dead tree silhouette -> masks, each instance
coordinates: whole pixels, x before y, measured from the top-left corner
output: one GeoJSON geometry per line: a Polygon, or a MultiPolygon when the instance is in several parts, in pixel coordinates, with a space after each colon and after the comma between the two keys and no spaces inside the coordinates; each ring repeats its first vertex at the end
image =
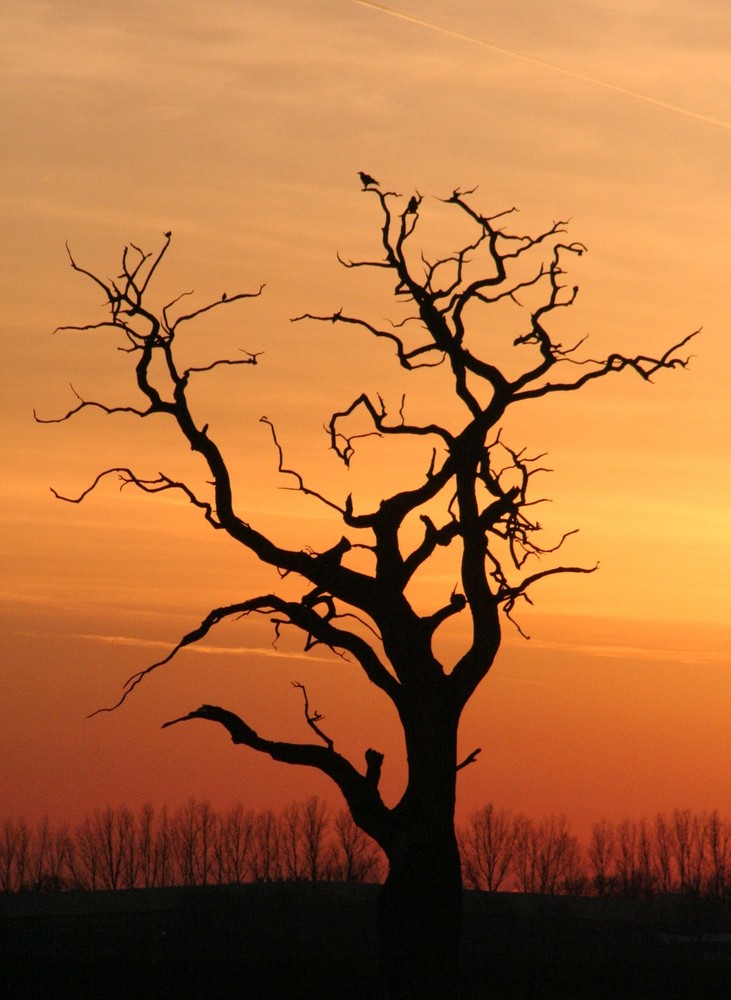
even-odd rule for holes
{"type": "Polygon", "coordinates": [[[383,398],[364,391],[328,418],[329,444],[346,467],[354,460],[363,433],[352,429],[357,419],[385,442],[398,439],[426,452],[423,467],[409,488],[387,490],[376,507],[363,507],[352,495],[336,501],[312,489],[298,472],[287,468],[273,423],[265,418],[279,456],[279,471],[326,508],[337,524],[332,546],[320,552],[283,546],[253,524],[254,517],[237,509],[229,465],[205,422],[198,418],[188,387],[203,373],[224,365],[255,365],[259,357],[220,358],[198,368],[180,368],[176,350],[178,328],[213,309],[229,308],[249,295],[233,294],[183,314],[178,299],[157,312],[149,305],[148,286],[169,248],[170,237],[154,256],[128,245],[123,251],[121,278],[106,281],[70,257],[72,267],[104,291],[109,313],[104,321],[70,329],[116,329],[132,362],[144,406],[111,406],[81,398],[58,422],[90,408],[144,418],[162,415],[174,423],[188,446],[204,460],[207,482],[199,490],[163,474],[146,479],[129,468],[105,468],[80,495],[60,497],[78,504],[111,476],[148,494],[173,493],[186,497],[211,527],[303,585],[299,599],[264,593],[213,609],[164,658],[131,676],[115,709],[152,672],[225,621],[259,614],[271,620],[277,633],[290,625],[304,636],[305,649],[324,645],[347,659],[394,705],[404,732],[408,771],[406,787],[398,802],[389,806],[378,791],[384,754],[369,748],[361,769],[337,751],[305,697],[305,719],[314,736],[311,743],[282,742],[259,734],[233,710],[206,704],[164,725],[203,719],[223,727],[234,742],[282,762],[318,768],[339,787],[357,825],[381,845],[390,865],[380,902],[380,928],[390,996],[446,1000],[455,990],[461,909],[460,863],[454,824],[457,774],[477,758],[479,748],[459,760],[456,737],[462,711],[493,663],[501,642],[501,615],[513,620],[515,608],[543,578],[559,574],[592,572],[594,568],[560,564],[541,569],[539,559],[558,550],[567,536],[542,543],[531,491],[541,460],[505,442],[499,430],[506,411],[552,396],[572,394],[603,378],[629,371],[647,382],[661,370],[687,366],[682,350],[694,333],[658,354],[585,356],[582,342],[564,347],[557,337],[558,315],[575,303],[578,287],[564,284],[566,262],[585,253],[584,245],[566,240],[566,225],[560,221],[531,236],[507,229],[513,210],[487,216],[475,207],[474,191],[454,190],[442,203],[472,235],[459,250],[430,260],[412,249],[424,210],[420,195],[399,212],[400,196],[379,190],[370,176],[360,175],[377,212],[381,251],[373,259],[340,261],[346,268],[383,270],[408,316],[389,328],[340,310],[328,315],[302,314],[295,321],[334,324],[388,343],[404,376],[439,377],[431,421],[407,421],[402,403],[389,408],[383,398]],[[415,611],[408,588],[440,549],[454,554],[458,584],[429,614],[415,611]],[[494,354],[498,328],[485,335],[484,314],[497,304],[519,311],[522,331],[507,345],[511,375],[494,354]],[[438,658],[434,641],[441,626],[460,615],[469,637],[451,669],[438,658]],[[362,553],[370,553],[371,569],[364,568],[362,553]]]}

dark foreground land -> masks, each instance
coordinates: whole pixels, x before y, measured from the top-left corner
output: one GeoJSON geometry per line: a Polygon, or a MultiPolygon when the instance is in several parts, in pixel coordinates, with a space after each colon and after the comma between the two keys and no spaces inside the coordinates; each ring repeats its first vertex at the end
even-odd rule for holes
{"type": "MultiPolygon", "coordinates": [[[[381,996],[378,970],[373,960],[378,953],[375,919],[377,887],[339,884],[283,883],[248,886],[0,895],[0,996],[8,999],[65,997],[134,1000],[160,997],[259,1000],[375,1000],[381,996]]],[[[606,900],[466,892],[461,1000],[691,1000],[731,996],[731,912],[719,904],[678,895],[644,900],[606,900]]]]}

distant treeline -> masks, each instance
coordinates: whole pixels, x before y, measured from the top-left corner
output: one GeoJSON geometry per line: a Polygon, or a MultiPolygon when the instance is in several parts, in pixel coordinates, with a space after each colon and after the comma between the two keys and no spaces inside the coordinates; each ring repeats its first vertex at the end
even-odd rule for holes
{"type": "Polygon", "coordinates": [[[244,883],[248,882],[290,880],[379,882],[385,870],[380,850],[356,825],[345,808],[333,814],[326,803],[314,796],[303,802],[292,802],[278,814],[270,810],[255,812],[238,803],[225,811],[216,811],[209,802],[190,799],[174,811],[145,804],[136,812],[123,805],[95,811],[73,829],[66,825],[54,827],[46,817],[32,828],[22,820],[5,819],[0,828],[0,891],[84,889],[119,889],[244,883]]]}
{"type": "MultiPolygon", "coordinates": [[[[360,882],[381,882],[387,869],[383,853],[353,822],[347,809],[334,811],[315,795],[303,802],[292,802],[277,814],[271,810],[253,811],[239,804],[219,813],[208,802],[190,799],[174,811],[145,804],[136,812],[124,806],[94,811],[75,827],[53,826],[47,818],[32,827],[23,820],[5,819],[0,827],[0,892],[145,888],[294,880],[360,882]]],[[[547,894],[640,897],[673,892],[689,893],[725,900],[731,896],[731,824],[716,812],[696,814],[684,808],[648,819],[595,823],[587,844],[581,844],[564,816],[553,815],[538,822],[487,803],[458,828],[465,887],[491,892],[506,891],[547,894]]]]}
{"type": "Polygon", "coordinates": [[[564,816],[552,816],[537,823],[521,815],[515,815],[489,804],[471,815],[467,825],[458,830],[465,886],[488,891],[509,890],[529,893],[637,897],[676,892],[695,894],[726,900],[731,894],[731,824],[716,812],[697,814],[686,808],[658,814],[651,820],[624,820],[616,824],[603,820],[594,824],[587,844],[582,845],[572,832],[564,816]]]}

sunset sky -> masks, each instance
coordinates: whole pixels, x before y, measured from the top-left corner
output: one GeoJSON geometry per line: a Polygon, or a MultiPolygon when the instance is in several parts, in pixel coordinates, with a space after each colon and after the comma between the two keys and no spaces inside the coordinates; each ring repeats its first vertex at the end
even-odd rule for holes
{"type": "MultiPolygon", "coordinates": [[[[156,293],[161,303],[194,288],[196,304],[267,283],[262,297],[222,311],[188,335],[201,360],[243,350],[263,352],[258,367],[220,370],[200,379],[195,406],[226,447],[249,518],[292,546],[327,544],[340,536],[314,501],[284,490],[262,414],[274,420],[289,463],[342,497],[352,488],[327,446],[322,423],[362,391],[400,394],[391,350],[339,327],[289,322],[292,316],[345,309],[379,322],[395,310],[374,274],[341,268],[337,259],[378,253],[377,200],[361,193],[357,172],[364,169],[392,191],[424,194],[423,213],[437,235],[453,188],[477,188],[472,200],[485,215],[518,206],[515,227],[529,233],[570,218],[570,237],[589,246],[568,278],[582,289],[564,324],[594,352],[659,353],[701,326],[688,371],[662,372],[651,386],[629,375],[524,408],[507,427],[514,444],[549,456],[540,489],[553,499],[545,519],[555,532],[579,527],[561,560],[601,566],[597,574],[546,581],[519,617],[529,642],[508,626],[500,658],[464,716],[463,753],[481,745],[483,755],[460,775],[460,817],[488,800],[534,817],[562,811],[580,828],[597,818],[637,817],[677,806],[731,812],[731,415],[728,275],[731,262],[731,21],[726,0],[462,0],[399,0],[396,7],[353,0],[212,0],[208,3],[6,0],[0,12],[2,102],[0,320],[2,339],[2,659],[0,669],[0,814],[75,821],[97,806],[207,798],[221,808],[238,799],[258,809],[316,793],[338,801],[325,779],[232,746],[222,729],[199,722],[162,731],[159,725],[204,703],[224,704],[272,739],[309,739],[294,681],[304,682],[337,745],[358,763],[369,745],[385,751],[384,794],[393,803],[402,787],[404,768],[394,713],[354,668],[286,641],[275,650],[264,622],[231,624],[148,679],[116,714],[86,715],[115,701],[126,677],[158,658],[213,607],[270,589],[273,576],[219,537],[179,498],[150,498],[107,484],[79,507],[61,503],[49,492],[78,493],[109,465],[185,475],[192,459],[166,424],[87,413],[65,424],[38,425],[32,416],[59,417],[82,395],[112,403],[135,401],[128,357],[106,333],[52,333],[57,326],[100,319],[100,294],[69,269],[65,240],[83,266],[114,276],[125,242],[157,250],[167,229],[174,235],[156,293]]],[[[355,485],[388,483],[395,467],[372,446],[369,470],[353,470],[355,485]]]]}

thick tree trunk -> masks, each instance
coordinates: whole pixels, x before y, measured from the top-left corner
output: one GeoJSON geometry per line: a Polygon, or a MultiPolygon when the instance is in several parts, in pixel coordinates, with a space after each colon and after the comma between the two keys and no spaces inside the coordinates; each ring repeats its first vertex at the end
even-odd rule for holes
{"type": "Polygon", "coordinates": [[[393,841],[388,852],[389,872],[379,900],[379,921],[383,966],[389,1000],[448,1000],[456,995],[462,900],[460,860],[454,827],[456,768],[456,720],[435,720],[431,712],[430,717],[414,729],[408,726],[409,785],[403,799],[396,809],[393,841]]]}
{"type": "Polygon", "coordinates": [[[379,900],[379,918],[383,967],[389,1000],[448,1000],[456,995],[458,968],[458,953],[461,924],[461,885],[459,857],[454,836],[432,840],[426,831],[413,831],[422,843],[413,843],[403,859],[391,861],[389,874],[379,900]]]}

